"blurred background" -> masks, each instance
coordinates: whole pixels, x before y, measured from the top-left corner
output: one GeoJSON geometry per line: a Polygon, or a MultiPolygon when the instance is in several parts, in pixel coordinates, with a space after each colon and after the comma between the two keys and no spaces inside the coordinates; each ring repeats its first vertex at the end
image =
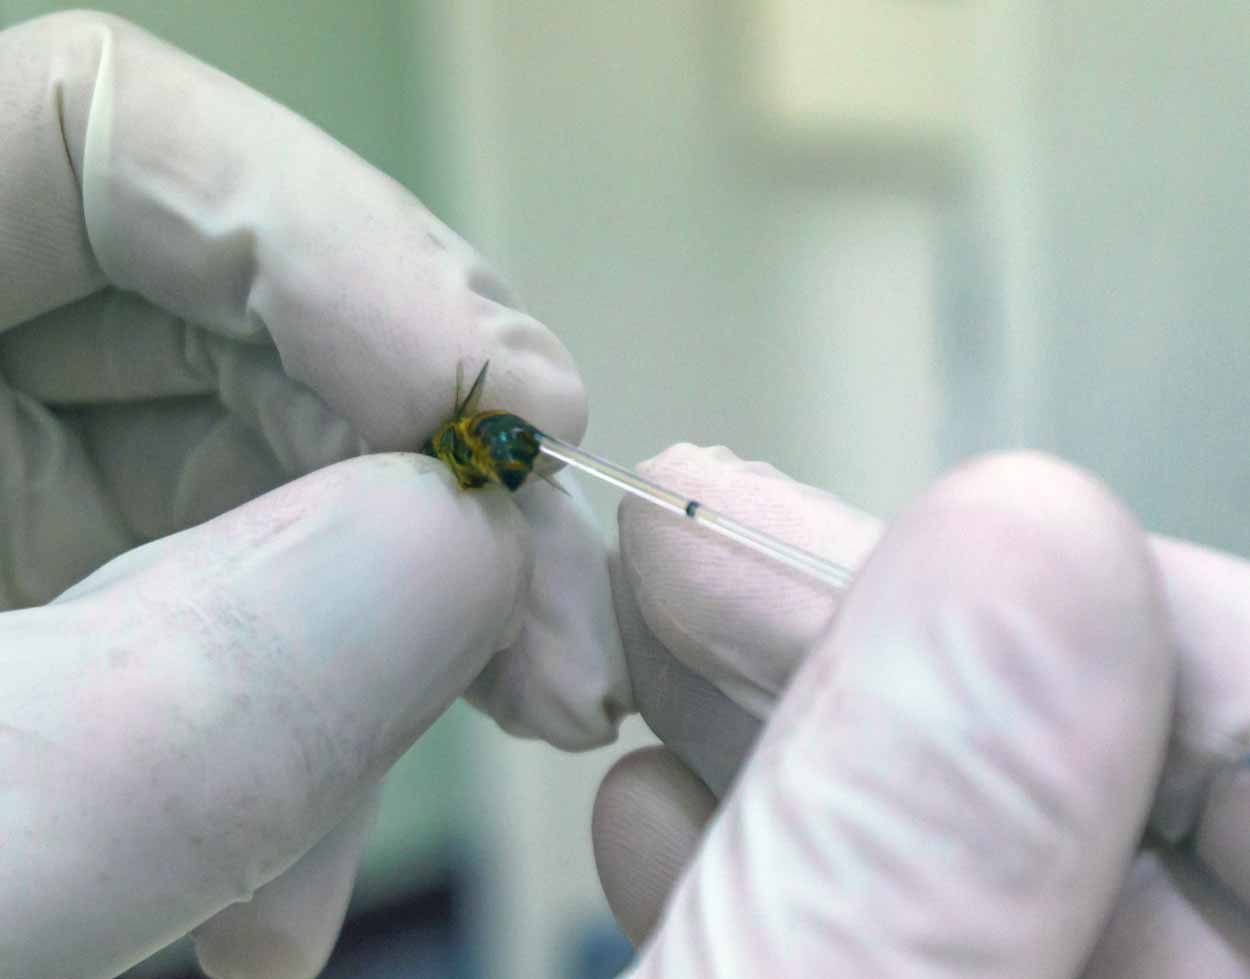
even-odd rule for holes
{"type": "MultiPolygon", "coordinates": [[[[122,14],[301,112],[408,187],[493,260],[578,358],[591,394],[590,448],[631,463],[676,442],[723,443],[887,516],[958,459],[986,449],[1027,445],[1058,452],[1103,476],[1151,528],[1250,555],[1250,125],[1250,7],[1239,0],[1102,0],[612,0],[296,1],[119,0],[97,6],[122,14]]],[[[458,706],[406,757],[389,782],[383,812],[330,977],[612,976],[628,958],[595,881],[588,826],[594,787],[615,756],[650,737],[635,720],[614,748],[574,758],[504,738],[484,719],[458,706]]],[[[185,947],[176,947],[135,970],[134,977],[190,976],[185,947]]],[[[0,0],[0,26],[67,5],[30,0],[0,0]]],[[[594,503],[610,529],[615,499],[594,487],[594,503]]]]}

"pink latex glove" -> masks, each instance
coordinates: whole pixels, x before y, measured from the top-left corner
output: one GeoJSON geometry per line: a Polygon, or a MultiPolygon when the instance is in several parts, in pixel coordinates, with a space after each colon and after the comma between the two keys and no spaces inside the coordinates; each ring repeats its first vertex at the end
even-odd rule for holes
{"type": "Polygon", "coordinates": [[[625,758],[606,778],[595,807],[595,843],[605,891],[623,927],[643,949],[635,976],[808,976],[1219,979],[1250,975],[1250,829],[1245,761],[1250,710],[1250,565],[1179,542],[1148,538],[1096,482],[1064,465],[1034,456],[1001,457],[967,466],[942,481],[882,534],[878,522],[831,497],[719,450],[676,447],[641,468],[650,476],[777,535],[863,569],[845,597],[630,500],[622,505],[614,589],[639,710],[667,745],[625,758]]]}
{"type": "Polygon", "coordinates": [[[0,708],[0,977],[76,979],[111,976],[194,928],[204,967],[222,979],[308,979],[320,971],[340,927],[381,777],[445,707],[465,691],[509,729],[574,749],[610,741],[629,698],[601,544],[585,506],[540,484],[519,493],[459,491],[440,462],[411,454],[450,412],[458,364],[492,363],[483,406],[505,405],[564,438],[579,439],[586,423],[585,391],[567,353],[552,334],[524,313],[475,253],[400,187],[294,114],[114,17],[72,12],[0,32],[0,708]]]}

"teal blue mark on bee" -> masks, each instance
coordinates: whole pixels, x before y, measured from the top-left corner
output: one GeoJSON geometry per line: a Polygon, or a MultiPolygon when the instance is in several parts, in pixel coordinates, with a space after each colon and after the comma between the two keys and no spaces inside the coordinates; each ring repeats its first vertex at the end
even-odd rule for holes
{"type": "MultiPolygon", "coordinates": [[[[435,431],[422,451],[443,461],[451,470],[462,488],[474,488],[493,482],[514,491],[520,488],[532,472],[540,451],[540,431],[517,415],[501,410],[476,411],[488,369],[489,360],[481,369],[466,396],[461,400],[463,369],[458,367],[456,395],[452,417],[435,431]]],[[[550,481],[542,472],[539,477],[550,481]]]]}

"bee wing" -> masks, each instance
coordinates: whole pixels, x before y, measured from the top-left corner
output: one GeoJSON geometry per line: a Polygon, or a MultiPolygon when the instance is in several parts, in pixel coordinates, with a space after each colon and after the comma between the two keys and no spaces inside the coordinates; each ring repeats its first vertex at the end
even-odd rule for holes
{"type": "Polygon", "coordinates": [[[455,394],[453,402],[452,418],[458,417],[460,412],[461,400],[461,391],[463,390],[464,368],[463,360],[457,362],[456,385],[455,394]]]}
{"type": "Polygon", "coordinates": [[[571,496],[567,490],[550,475],[534,468],[531,473],[537,476],[556,490],[566,496],[571,496]]]}
{"type": "MultiPolygon", "coordinates": [[[[476,413],[478,403],[480,399],[490,361],[486,361],[483,365],[464,400],[457,405],[455,412],[455,417],[464,417],[476,413]]],[[[460,385],[458,380],[457,396],[459,396],[460,385]]],[[[462,365],[457,369],[462,372],[462,365]]]]}

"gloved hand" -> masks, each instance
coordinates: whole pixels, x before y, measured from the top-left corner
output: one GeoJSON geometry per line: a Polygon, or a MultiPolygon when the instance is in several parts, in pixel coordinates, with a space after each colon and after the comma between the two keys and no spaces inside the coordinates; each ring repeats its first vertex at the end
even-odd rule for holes
{"type": "Polygon", "coordinates": [[[648,474],[742,520],[863,570],[844,596],[633,501],[623,503],[613,585],[638,708],[668,749],[649,749],[619,762],[602,785],[594,816],[596,854],[609,903],[642,953],[636,976],[951,976],[1157,979],[1250,976],[1250,775],[1245,768],[1250,710],[1250,565],[1181,542],[1150,538],[1088,477],[1039,456],[1000,457],[965,467],[942,481],[882,534],[877,521],[770,469],[720,452],[676,447],[641,468],[648,474]]]}
{"type": "Polygon", "coordinates": [[[340,925],[380,777],[465,687],[510,729],[574,748],[609,741],[629,697],[601,548],[580,504],[538,485],[519,494],[459,491],[440,463],[410,454],[451,411],[457,366],[492,365],[483,403],[505,405],[565,439],[578,439],[585,425],[585,392],[566,352],[548,331],[523,314],[471,250],[398,186],[290,112],[117,19],[75,12],[28,23],[0,36],[0,673],[0,975],[56,979],[112,976],[197,925],[200,956],[214,977],[311,977],[319,971],[340,925]]]}

